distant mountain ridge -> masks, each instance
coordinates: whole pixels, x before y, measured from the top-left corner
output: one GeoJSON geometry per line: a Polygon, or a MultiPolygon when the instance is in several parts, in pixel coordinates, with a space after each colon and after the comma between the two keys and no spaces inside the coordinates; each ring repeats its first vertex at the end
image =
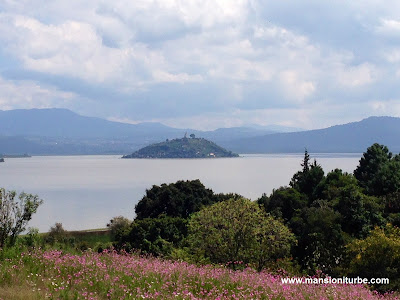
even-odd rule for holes
{"type": "Polygon", "coordinates": [[[293,153],[304,152],[305,147],[311,152],[340,153],[347,152],[353,153],[366,151],[364,150],[376,142],[387,146],[393,151],[400,152],[400,118],[392,117],[370,117],[361,121],[338,125],[322,129],[288,133],[277,133],[263,136],[235,139],[221,144],[222,146],[227,147],[239,153],[293,153]]]}
{"type": "Polygon", "coordinates": [[[51,108],[53,109],[28,109],[30,110],[21,109],[5,111],[0,111],[0,135],[17,136],[32,136],[55,137],[82,138],[101,138],[125,137],[141,135],[147,136],[150,131],[156,131],[163,135],[172,133],[176,135],[176,131],[183,131],[181,130],[172,128],[159,123],[149,123],[131,124],[116,122],[94,117],[81,116],[67,109],[51,108]]]}
{"type": "MultiPolygon", "coordinates": [[[[267,129],[274,126],[264,126],[221,128],[211,131],[172,128],[159,123],[148,123],[130,124],[110,121],[99,118],[82,116],[66,109],[52,109],[37,109],[0,111],[0,153],[8,154],[53,155],[92,154],[118,154],[131,153],[150,144],[179,137],[183,137],[186,132],[209,140],[223,147],[238,153],[302,153],[306,147],[310,152],[363,152],[367,147],[376,142],[387,145],[392,151],[400,152],[400,118],[392,117],[371,117],[364,120],[317,130],[278,133],[267,129]]],[[[291,128],[275,127],[284,130],[291,128]]]]}
{"type": "Polygon", "coordinates": [[[195,134],[217,143],[237,138],[256,136],[272,133],[273,131],[248,128],[244,127],[228,128],[223,128],[212,131],[203,131],[188,129],[181,129],[169,127],[160,123],[146,123],[132,124],[110,121],[101,118],[81,116],[67,109],[51,108],[49,109],[23,109],[0,111],[0,152],[8,154],[16,154],[27,153],[36,155],[87,154],[119,154],[128,153],[150,144],[162,140],[183,137],[186,132],[195,134]]]}

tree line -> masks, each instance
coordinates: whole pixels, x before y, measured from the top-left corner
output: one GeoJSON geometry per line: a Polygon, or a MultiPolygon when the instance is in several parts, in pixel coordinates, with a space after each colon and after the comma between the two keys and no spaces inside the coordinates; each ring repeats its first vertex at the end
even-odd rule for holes
{"type": "Polygon", "coordinates": [[[198,180],[176,182],[150,188],[135,207],[136,217],[133,222],[125,221],[124,226],[118,226],[122,220],[113,219],[110,224],[115,230],[116,247],[127,250],[138,249],[143,253],[196,262],[225,264],[235,269],[244,266],[251,266],[259,270],[266,268],[270,270],[285,269],[296,273],[313,275],[320,272],[334,276],[390,277],[391,283],[387,286],[374,286],[381,291],[398,289],[400,282],[400,184],[400,154],[393,155],[385,145],[373,144],[363,155],[353,174],[336,169],[326,174],[316,160],[312,160],[306,151],[299,171],[294,174],[287,186],[277,188],[269,195],[264,194],[254,202],[236,194],[215,194],[198,180]]]}

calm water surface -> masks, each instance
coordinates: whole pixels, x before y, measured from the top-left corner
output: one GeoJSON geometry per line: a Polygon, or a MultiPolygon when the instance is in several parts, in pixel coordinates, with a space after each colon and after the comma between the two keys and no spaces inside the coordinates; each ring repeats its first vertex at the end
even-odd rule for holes
{"type": "MultiPolygon", "coordinates": [[[[179,180],[200,179],[203,184],[218,193],[234,192],[255,200],[264,193],[270,194],[272,189],[288,184],[293,174],[301,168],[302,154],[275,154],[271,155],[244,155],[239,158],[201,159],[120,159],[120,156],[39,156],[28,158],[6,159],[5,163],[0,163],[0,187],[37,194],[45,201],[28,226],[38,227],[40,231],[47,231],[56,222],[61,222],[66,230],[86,229],[104,227],[112,217],[120,215],[134,219],[134,205],[145,195],[145,190],[156,184],[175,182],[179,180]]],[[[326,172],[338,167],[347,172],[352,172],[358,164],[361,154],[311,154],[322,166],[326,172]]]]}

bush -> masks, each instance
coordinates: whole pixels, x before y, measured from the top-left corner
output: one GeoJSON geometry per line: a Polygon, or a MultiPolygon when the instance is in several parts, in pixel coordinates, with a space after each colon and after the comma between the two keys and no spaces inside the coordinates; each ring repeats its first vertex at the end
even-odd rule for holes
{"type": "Polygon", "coordinates": [[[143,253],[151,254],[157,256],[161,255],[164,256],[168,256],[175,247],[180,247],[182,242],[187,235],[187,220],[182,218],[174,218],[166,216],[162,216],[158,218],[147,218],[140,220],[135,220],[132,224],[129,233],[121,237],[117,245],[117,248],[125,247],[125,250],[131,250],[135,249],[139,250],[143,253]]]}
{"type": "Polygon", "coordinates": [[[39,236],[39,232],[38,228],[28,228],[28,232],[26,236],[25,235],[23,243],[29,247],[36,247],[42,244],[42,239],[40,235],[39,236]]]}
{"type": "Polygon", "coordinates": [[[67,239],[67,231],[63,228],[62,223],[55,223],[55,225],[51,227],[47,235],[46,239],[45,239],[47,243],[53,244],[56,242],[61,242],[65,243],[67,239]]]}
{"type": "Polygon", "coordinates": [[[389,290],[398,290],[400,287],[400,229],[389,224],[383,229],[376,227],[367,238],[355,240],[347,246],[348,253],[350,260],[348,270],[349,276],[358,276],[370,279],[371,278],[390,278],[390,285],[376,285],[375,288],[382,292],[385,292],[389,290]]]}
{"type": "Polygon", "coordinates": [[[191,251],[195,253],[197,252],[199,257],[203,255],[215,263],[229,264],[234,270],[240,265],[253,264],[259,271],[281,258],[289,256],[291,247],[295,242],[294,236],[283,223],[266,214],[256,203],[244,198],[239,198],[220,202],[205,208],[192,216],[189,222],[189,240],[191,251]]]}
{"type": "Polygon", "coordinates": [[[129,231],[132,221],[122,216],[117,216],[110,220],[110,223],[107,224],[107,227],[110,229],[112,238],[113,240],[117,240],[121,239],[122,236],[126,235],[129,231]]]}
{"type": "Polygon", "coordinates": [[[0,248],[3,248],[7,244],[14,245],[17,237],[20,233],[24,231],[27,224],[31,219],[33,214],[35,213],[40,205],[43,201],[36,195],[21,193],[19,194],[18,199],[16,199],[17,195],[15,191],[7,191],[0,187],[0,248]]]}

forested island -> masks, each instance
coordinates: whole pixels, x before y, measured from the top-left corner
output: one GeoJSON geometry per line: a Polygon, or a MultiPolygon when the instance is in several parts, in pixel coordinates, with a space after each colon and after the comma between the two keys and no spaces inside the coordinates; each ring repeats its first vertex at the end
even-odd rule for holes
{"type": "Polygon", "coordinates": [[[185,137],[178,139],[167,140],[164,142],[153,144],[140,149],[132,154],[123,156],[122,158],[207,158],[230,157],[238,157],[239,155],[223,148],[210,141],[203,138],[196,138],[194,134],[190,134],[190,138],[187,138],[185,133],[185,137]]]}

